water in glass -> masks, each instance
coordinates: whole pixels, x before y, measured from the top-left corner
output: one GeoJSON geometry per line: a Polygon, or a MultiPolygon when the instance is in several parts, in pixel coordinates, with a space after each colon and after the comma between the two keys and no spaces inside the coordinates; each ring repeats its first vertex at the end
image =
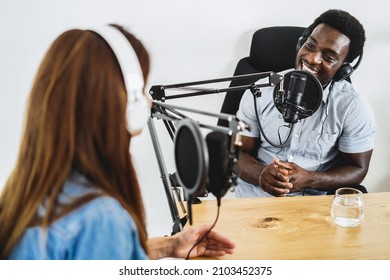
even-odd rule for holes
{"type": "Polygon", "coordinates": [[[364,218],[364,208],[362,196],[362,193],[358,190],[351,188],[343,188],[338,190],[337,190],[334,198],[332,204],[331,215],[335,223],[341,226],[346,227],[354,227],[360,224],[360,223],[364,218]]]}

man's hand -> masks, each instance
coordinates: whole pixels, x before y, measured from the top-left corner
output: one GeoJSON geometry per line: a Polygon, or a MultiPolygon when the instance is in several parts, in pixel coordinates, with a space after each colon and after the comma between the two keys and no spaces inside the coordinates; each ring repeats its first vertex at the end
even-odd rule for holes
{"type": "Polygon", "coordinates": [[[294,163],[290,162],[286,162],[275,159],[273,161],[281,173],[283,169],[284,173],[289,180],[289,181],[292,185],[291,192],[295,191],[299,191],[305,188],[309,187],[309,185],[308,181],[310,178],[309,171],[306,170],[302,168],[298,165],[294,163]]]}
{"type": "Polygon", "coordinates": [[[263,190],[275,196],[284,196],[290,192],[294,185],[290,181],[289,175],[289,171],[285,168],[279,168],[278,164],[273,163],[265,167],[259,177],[259,184],[263,190]]]}

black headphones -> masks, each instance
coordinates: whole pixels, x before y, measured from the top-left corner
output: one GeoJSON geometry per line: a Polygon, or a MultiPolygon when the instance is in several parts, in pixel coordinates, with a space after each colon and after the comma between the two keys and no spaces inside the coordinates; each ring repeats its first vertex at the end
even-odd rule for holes
{"type": "MultiPolygon", "coordinates": [[[[347,78],[352,75],[352,74],[358,67],[362,59],[363,54],[363,50],[362,50],[358,57],[358,59],[356,63],[352,66],[350,63],[346,63],[342,65],[336,73],[333,78],[333,80],[337,81],[341,81],[347,78]]],[[[311,34],[315,27],[313,23],[312,25],[305,29],[305,30],[300,37],[297,42],[296,49],[296,53],[299,53],[298,52],[303,45],[307,40],[311,34]]]]}

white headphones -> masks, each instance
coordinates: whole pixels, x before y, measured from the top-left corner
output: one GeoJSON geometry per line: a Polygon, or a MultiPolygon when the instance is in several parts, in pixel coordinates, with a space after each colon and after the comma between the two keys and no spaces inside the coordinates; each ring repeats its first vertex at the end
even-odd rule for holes
{"type": "Polygon", "coordinates": [[[143,77],[139,61],[132,46],[126,37],[115,27],[107,25],[95,28],[86,28],[101,36],[108,44],[114,53],[118,61],[124,80],[127,93],[127,106],[126,115],[128,128],[130,133],[141,130],[146,124],[150,116],[150,109],[148,105],[147,98],[143,91],[144,86],[143,77]]]}

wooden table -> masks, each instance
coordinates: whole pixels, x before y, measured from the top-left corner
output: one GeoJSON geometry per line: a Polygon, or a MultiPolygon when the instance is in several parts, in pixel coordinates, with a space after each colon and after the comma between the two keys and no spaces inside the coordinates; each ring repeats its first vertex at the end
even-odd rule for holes
{"type": "MultiPolygon", "coordinates": [[[[267,198],[233,199],[222,199],[219,219],[214,229],[232,239],[236,245],[234,254],[225,256],[220,259],[233,259],[237,260],[250,259],[260,259],[277,260],[298,259],[302,260],[311,259],[319,260],[324,259],[390,259],[390,192],[364,194],[365,212],[365,218],[361,224],[354,228],[344,228],[333,223],[330,214],[331,203],[334,196],[319,196],[267,198]]],[[[217,203],[213,200],[206,200],[200,204],[192,205],[194,225],[214,222],[217,211],[217,203]]]]}

